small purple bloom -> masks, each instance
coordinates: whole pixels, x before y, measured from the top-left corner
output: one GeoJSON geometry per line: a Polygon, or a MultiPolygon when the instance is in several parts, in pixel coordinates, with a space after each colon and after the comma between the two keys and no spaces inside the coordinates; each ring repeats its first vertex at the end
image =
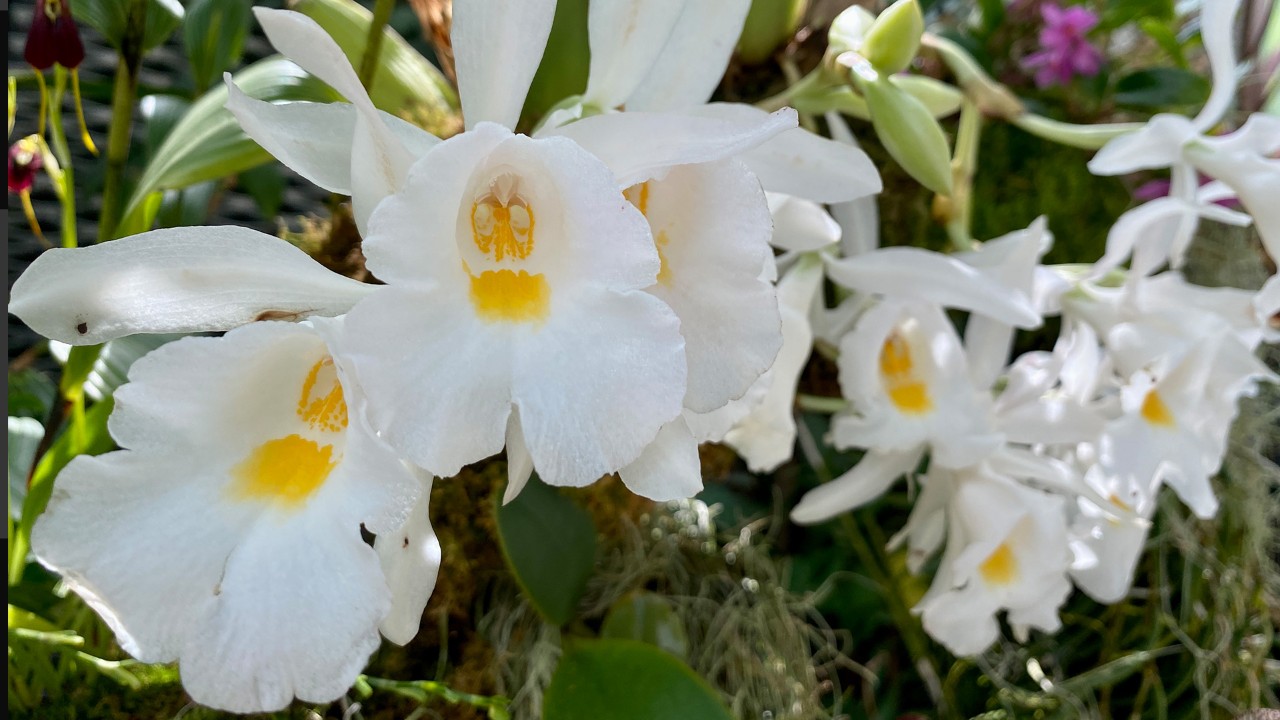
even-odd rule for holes
{"type": "Polygon", "coordinates": [[[1039,35],[1040,50],[1024,58],[1024,66],[1035,71],[1035,83],[1041,88],[1057,85],[1068,85],[1075,76],[1090,77],[1100,70],[1103,58],[1101,52],[1087,41],[1086,34],[1098,24],[1098,16],[1089,9],[1079,6],[1070,6],[1065,9],[1053,3],[1046,3],[1040,8],[1045,25],[1039,35]]]}

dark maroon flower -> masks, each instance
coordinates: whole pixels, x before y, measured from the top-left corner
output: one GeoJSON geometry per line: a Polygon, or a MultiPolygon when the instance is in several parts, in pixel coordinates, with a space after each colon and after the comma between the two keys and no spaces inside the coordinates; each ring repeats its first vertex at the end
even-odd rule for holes
{"type": "Polygon", "coordinates": [[[24,58],[30,65],[38,70],[48,69],[56,63],[68,69],[76,68],[84,60],[85,52],[67,0],[37,0],[37,6],[24,51],[24,58]]]}
{"type": "Polygon", "coordinates": [[[44,164],[38,147],[27,138],[23,138],[11,146],[8,153],[8,188],[10,192],[19,194],[29,191],[33,185],[35,177],[44,164]]]}

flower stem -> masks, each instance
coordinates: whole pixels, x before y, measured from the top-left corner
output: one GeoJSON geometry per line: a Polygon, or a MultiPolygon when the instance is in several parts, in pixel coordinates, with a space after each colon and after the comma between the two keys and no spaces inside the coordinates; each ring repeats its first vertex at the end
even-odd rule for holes
{"type": "Polygon", "coordinates": [[[954,248],[960,252],[971,250],[973,245],[971,232],[973,179],[977,164],[983,118],[981,110],[972,100],[966,97],[962,102],[957,135],[952,164],[952,183],[953,191],[951,196],[950,217],[946,224],[946,230],[954,248]]]}
{"type": "Polygon", "coordinates": [[[102,210],[98,230],[98,243],[115,238],[119,220],[123,179],[129,153],[134,107],[136,103],[139,66],[142,58],[148,0],[133,0],[129,3],[126,30],[121,43],[112,97],[112,116],[108,137],[102,210]]]}
{"type": "Polygon", "coordinates": [[[376,0],[370,25],[364,53],[361,60],[359,75],[360,80],[366,90],[371,92],[380,57],[380,50],[386,26],[395,4],[395,0],[376,0]]]}
{"type": "Polygon", "coordinates": [[[54,87],[48,110],[50,147],[61,168],[62,191],[59,198],[62,211],[62,216],[60,232],[63,247],[73,248],[78,246],[74,186],[74,173],[62,118],[62,105],[67,85],[68,73],[62,66],[54,65],[54,87]]]}

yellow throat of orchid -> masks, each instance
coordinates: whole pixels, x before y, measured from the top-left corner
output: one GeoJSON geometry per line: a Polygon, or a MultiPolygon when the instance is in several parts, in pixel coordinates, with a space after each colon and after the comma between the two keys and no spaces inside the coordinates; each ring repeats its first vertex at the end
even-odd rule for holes
{"type": "Polygon", "coordinates": [[[912,350],[907,340],[901,333],[895,331],[884,341],[879,358],[879,367],[882,383],[891,401],[900,412],[910,415],[921,415],[929,412],[934,408],[927,383],[918,375],[912,356],[912,350]]]}
{"type": "Polygon", "coordinates": [[[984,580],[989,584],[996,585],[1008,585],[1015,581],[1018,575],[1018,562],[1007,542],[1002,542],[996,548],[979,566],[979,571],[984,580]]]}
{"type": "Polygon", "coordinates": [[[238,499],[253,500],[289,509],[297,509],[323,485],[341,458],[341,451],[336,451],[333,442],[347,428],[348,414],[344,395],[332,359],[326,356],[315,364],[304,379],[295,413],[311,432],[291,434],[264,442],[232,469],[233,483],[230,491],[238,499]]]}
{"type": "MultiPolygon", "coordinates": [[[[665,250],[671,239],[665,230],[654,230],[655,247],[660,261],[660,269],[656,279],[658,284],[670,286],[672,282],[671,270],[665,250]]],[[[624,197],[649,220],[650,180],[635,185],[631,186],[624,191],[624,197]]]]}
{"type": "MultiPolygon", "coordinates": [[[[521,266],[534,250],[536,237],[536,217],[534,208],[519,192],[519,179],[514,173],[501,173],[490,182],[487,189],[473,201],[469,215],[470,230],[475,247],[493,264],[511,263],[521,266]]],[[[543,274],[508,268],[488,269],[476,274],[466,267],[471,277],[470,296],[478,316],[489,322],[542,322],[550,312],[550,287],[543,274]]]]}

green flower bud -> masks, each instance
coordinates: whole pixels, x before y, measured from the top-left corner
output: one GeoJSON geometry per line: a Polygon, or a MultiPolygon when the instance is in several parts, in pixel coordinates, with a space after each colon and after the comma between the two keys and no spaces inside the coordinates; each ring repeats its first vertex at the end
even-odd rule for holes
{"type": "Polygon", "coordinates": [[[794,36],[809,0],[753,0],[745,22],[737,47],[738,56],[744,62],[750,64],[758,64],[768,59],[778,47],[790,40],[794,36]]]}
{"type": "Polygon", "coordinates": [[[951,154],[947,139],[938,123],[923,103],[901,88],[890,78],[882,77],[876,80],[860,83],[860,88],[871,115],[874,130],[890,155],[914,178],[923,185],[938,194],[950,195],[952,191],[951,154]]]}
{"type": "Polygon", "coordinates": [[[924,28],[924,21],[921,9],[917,0],[898,0],[878,16],[866,33],[860,52],[881,73],[887,75],[905,70],[916,56],[924,28]]]}
{"type": "Polygon", "coordinates": [[[832,22],[828,36],[828,52],[836,55],[847,51],[860,52],[865,41],[865,36],[875,21],[875,17],[862,7],[854,5],[841,12],[832,22]]]}

